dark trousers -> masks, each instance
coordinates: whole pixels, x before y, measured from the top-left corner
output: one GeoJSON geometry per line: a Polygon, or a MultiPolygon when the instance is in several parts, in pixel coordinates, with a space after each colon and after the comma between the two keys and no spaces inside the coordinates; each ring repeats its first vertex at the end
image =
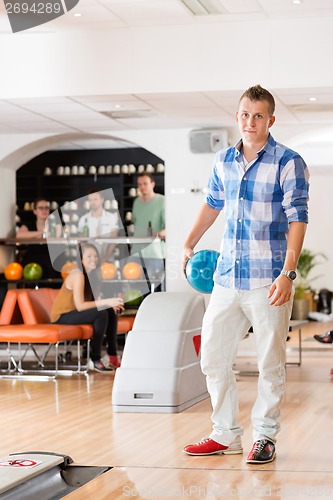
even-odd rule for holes
{"type": "Polygon", "coordinates": [[[96,308],[81,311],[74,310],[63,314],[60,317],[55,323],[62,324],[76,325],[79,324],[91,324],[93,327],[93,336],[91,340],[91,359],[94,361],[100,360],[104,336],[106,336],[107,346],[107,353],[110,355],[117,355],[117,326],[118,318],[113,308],[99,310],[96,308]]]}

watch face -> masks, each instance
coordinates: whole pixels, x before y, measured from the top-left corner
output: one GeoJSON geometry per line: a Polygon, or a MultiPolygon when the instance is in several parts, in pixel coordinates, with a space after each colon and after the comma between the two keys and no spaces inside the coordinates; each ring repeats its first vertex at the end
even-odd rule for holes
{"type": "Polygon", "coordinates": [[[295,279],[297,275],[295,271],[290,271],[288,274],[290,279],[292,280],[296,280],[295,279]]]}

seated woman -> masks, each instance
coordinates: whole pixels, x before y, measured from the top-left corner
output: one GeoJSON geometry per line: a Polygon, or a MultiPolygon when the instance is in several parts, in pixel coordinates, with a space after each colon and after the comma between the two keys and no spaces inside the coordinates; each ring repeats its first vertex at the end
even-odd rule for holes
{"type": "Polygon", "coordinates": [[[94,245],[86,243],[79,247],[81,258],[79,263],[80,269],[74,269],[66,278],[54,302],[51,313],[51,322],[61,324],[92,324],[94,333],[91,342],[91,358],[88,362],[89,369],[100,372],[107,372],[120,366],[117,354],[117,313],[123,310],[123,298],[113,298],[93,299],[98,297],[101,283],[99,265],[99,255],[94,245]],[[105,334],[107,342],[107,352],[109,356],[109,363],[104,363],[101,359],[103,341],[105,334]]]}

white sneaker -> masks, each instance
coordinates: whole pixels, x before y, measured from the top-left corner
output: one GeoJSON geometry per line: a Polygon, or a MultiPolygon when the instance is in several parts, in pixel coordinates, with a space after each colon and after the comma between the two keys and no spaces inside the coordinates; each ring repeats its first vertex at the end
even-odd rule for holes
{"type": "Polygon", "coordinates": [[[107,354],[106,354],[101,358],[101,362],[107,367],[111,367],[112,369],[116,369],[120,367],[120,361],[118,355],[111,356],[107,354]],[[112,357],[114,360],[114,362],[111,361],[112,357]]]}
{"type": "Polygon", "coordinates": [[[90,359],[89,358],[88,365],[88,370],[90,371],[94,371],[102,373],[108,372],[108,373],[113,371],[113,369],[109,366],[107,367],[102,361],[102,360],[93,361],[90,359]]]}

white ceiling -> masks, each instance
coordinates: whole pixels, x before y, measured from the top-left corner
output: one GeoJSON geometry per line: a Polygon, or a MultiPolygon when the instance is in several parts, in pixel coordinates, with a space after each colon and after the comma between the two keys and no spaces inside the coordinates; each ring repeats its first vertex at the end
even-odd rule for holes
{"type": "MultiPolygon", "coordinates": [[[[72,96],[41,98],[28,98],[0,100],[0,134],[35,133],[41,132],[52,133],[100,133],[128,129],[185,128],[199,128],[229,126],[233,123],[234,113],[237,107],[239,92],[203,92],[106,95],[72,96]]],[[[211,7],[220,9],[221,14],[213,15],[195,15],[183,4],[199,2],[196,0],[133,0],[80,0],[76,7],[65,15],[51,22],[33,29],[33,35],[54,32],[80,30],[93,30],[166,25],[245,21],[299,18],[333,17],[333,0],[304,0],[299,4],[294,4],[292,0],[198,0],[203,3],[207,2],[211,7]],[[82,14],[77,18],[73,14],[82,14]]],[[[318,89],[314,88],[298,89],[270,89],[276,98],[279,124],[309,126],[329,123],[333,125],[333,87],[318,89]],[[317,98],[314,103],[309,98],[317,98]]],[[[0,33],[10,33],[11,30],[3,3],[0,3],[0,33]]],[[[75,141],[69,147],[91,147],[92,143],[75,141]]],[[[105,147],[105,140],[95,141],[93,147],[105,147]]],[[[111,140],[110,147],[116,146],[111,140]]]]}

